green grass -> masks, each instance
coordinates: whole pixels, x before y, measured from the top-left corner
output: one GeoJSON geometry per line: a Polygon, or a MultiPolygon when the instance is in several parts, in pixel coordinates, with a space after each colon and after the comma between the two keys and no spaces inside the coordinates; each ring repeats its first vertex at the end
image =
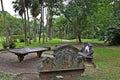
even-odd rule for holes
{"type": "Polygon", "coordinates": [[[17,76],[19,75],[21,74],[16,73],[18,74],[16,74],[5,72],[1,72],[0,70],[0,80],[22,80],[17,76]]]}
{"type": "MultiPolygon", "coordinates": [[[[47,46],[54,46],[58,44],[65,43],[74,43],[79,42],[75,39],[71,40],[68,41],[70,42],[66,42],[62,41],[64,39],[53,38],[55,39],[50,40],[49,39],[47,43],[46,41],[43,45],[42,40],[41,43],[38,43],[38,39],[37,38],[37,42],[30,41],[33,43],[31,45],[27,46],[26,46],[24,42],[20,43],[19,41],[14,43],[16,44],[16,47],[34,47],[47,46]]],[[[97,43],[103,43],[103,41],[98,41],[98,39],[82,39],[82,42],[86,42],[97,43]]],[[[4,41],[3,38],[0,38],[0,48],[2,48],[2,41],[4,41]]]]}
{"type": "MultiPolygon", "coordinates": [[[[51,40],[48,40],[48,42],[45,42],[44,45],[41,41],[41,43],[35,42],[32,41],[32,44],[28,46],[26,46],[24,42],[22,43],[18,42],[16,43],[17,47],[21,46],[24,47],[35,47],[46,46],[44,47],[49,46],[53,46],[63,43],[69,43],[67,44],[72,43],[77,43],[76,39],[70,40],[68,41],[70,42],[65,42],[60,39],[56,38],[51,40]]],[[[82,39],[82,42],[86,42],[97,43],[103,43],[103,41],[99,41],[96,39],[82,39]]]]}
{"type": "Polygon", "coordinates": [[[36,42],[31,41],[31,45],[27,46],[26,46],[24,42],[22,43],[18,42],[16,43],[17,47],[43,47],[50,46],[54,46],[61,43],[61,39],[52,39],[54,40],[49,40],[49,41],[44,43],[44,44],[41,42],[42,43],[36,42]]]}
{"type": "Polygon", "coordinates": [[[104,43],[104,41],[100,41],[97,39],[82,39],[82,42],[86,42],[95,43],[104,43]]]}
{"type": "Polygon", "coordinates": [[[98,47],[96,48],[94,48],[95,53],[94,54],[94,60],[97,66],[97,68],[93,71],[94,72],[90,74],[82,77],[81,78],[80,80],[120,80],[120,50],[119,50],[115,47],[100,47],[100,48],[98,47]]]}

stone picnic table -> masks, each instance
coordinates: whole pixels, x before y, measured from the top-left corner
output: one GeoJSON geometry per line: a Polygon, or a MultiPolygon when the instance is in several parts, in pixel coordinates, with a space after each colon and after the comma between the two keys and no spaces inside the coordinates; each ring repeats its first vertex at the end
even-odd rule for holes
{"type": "Polygon", "coordinates": [[[24,48],[14,49],[10,49],[9,52],[14,53],[16,56],[17,54],[18,59],[20,62],[24,60],[24,56],[29,54],[32,53],[37,53],[37,55],[40,59],[42,52],[49,50],[49,48],[45,47],[47,48],[43,47],[36,47],[34,48],[24,48]]]}

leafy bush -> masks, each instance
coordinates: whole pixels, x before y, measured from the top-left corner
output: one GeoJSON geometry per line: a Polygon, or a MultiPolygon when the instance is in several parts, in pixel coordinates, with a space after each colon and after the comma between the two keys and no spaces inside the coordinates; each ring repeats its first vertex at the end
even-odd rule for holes
{"type": "Polygon", "coordinates": [[[10,42],[9,44],[9,48],[15,48],[16,46],[14,42],[10,42]]]}
{"type": "Polygon", "coordinates": [[[19,40],[20,42],[24,42],[24,39],[20,38],[19,40]]]}
{"type": "Polygon", "coordinates": [[[4,41],[2,43],[3,48],[6,49],[7,49],[8,45],[8,43],[4,41]]]}
{"type": "Polygon", "coordinates": [[[25,36],[23,35],[19,35],[19,40],[20,42],[24,42],[25,40],[24,41],[25,36]]]}
{"type": "Polygon", "coordinates": [[[108,37],[107,41],[108,41],[110,45],[120,45],[120,25],[113,27],[109,27],[107,28],[107,32],[106,33],[108,37]]]}
{"type": "Polygon", "coordinates": [[[19,39],[20,37],[20,35],[13,35],[12,37],[15,39],[19,39]]]}
{"type": "Polygon", "coordinates": [[[13,35],[12,37],[14,38],[14,42],[18,42],[17,41],[18,38],[20,42],[24,42],[24,37],[26,36],[22,35],[13,35]]]}

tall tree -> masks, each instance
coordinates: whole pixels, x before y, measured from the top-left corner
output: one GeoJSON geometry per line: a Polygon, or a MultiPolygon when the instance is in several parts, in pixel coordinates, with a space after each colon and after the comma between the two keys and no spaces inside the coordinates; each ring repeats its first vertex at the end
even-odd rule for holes
{"type": "Polygon", "coordinates": [[[30,10],[32,15],[34,19],[34,42],[36,42],[36,36],[37,38],[36,33],[37,27],[36,22],[36,18],[40,13],[41,8],[39,2],[39,0],[32,0],[32,2],[30,10]]]}
{"type": "MultiPolygon", "coordinates": [[[[24,6],[21,6],[19,0],[14,1],[12,2],[14,11],[17,12],[18,12],[18,14],[22,19],[22,26],[21,31],[24,29],[24,16],[23,18],[24,9],[22,7],[24,6]]],[[[21,34],[22,36],[23,32],[21,32],[21,34]]]]}
{"type": "Polygon", "coordinates": [[[26,15],[25,4],[25,0],[22,0],[21,2],[23,6],[24,12],[24,18],[25,22],[24,27],[25,39],[25,44],[28,45],[28,39],[27,30],[26,19],[26,15]]]}
{"type": "Polygon", "coordinates": [[[56,9],[57,6],[56,5],[57,1],[55,0],[45,0],[45,1],[47,8],[49,17],[48,18],[49,22],[48,20],[49,24],[49,39],[51,40],[53,36],[53,17],[56,13],[57,12],[56,9]]]}
{"type": "Polygon", "coordinates": [[[26,15],[25,4],[25,0],[17,0],[14,2],[13,0],[13,5],[14,3],[13,8],[14,8],[16,12],[17,10],[22,17],[23,17],[23,13],[24,15],[24,22],[23,20],[24,24],[23,23],[24,28],[25,40],[25,44],[28,45],[28,41],[27,36],[28,38],[27,32],[26,19],[26,15]]]}
{"type": "Polygon", "coordinates": [[[40,22],[41,20],[40,25],[40,29],[39,40],[39,44],[41,41],[40,42],[41,37],[41,33],[43,33],[43,44],[44,42],[44,37],[45,39],[44,34],[44,0],[39,0],[39,2],[41,6],[41,17],[40,22]]]}
{"type": "Polygon", "coordinates": [[[4,26],[6,30],[6,42],[9,43],[9,38],[8,27],[6,25],[6,14],[4,10],[3,1],[4,0],[1,0],[1,5],[4,18],[4,26]]]}
{"type": "Polygon", "coordinates": [[[27,35],[28,39],[28,44],[31,43],[30,36],[30,28],[29,15],[29,7],[30,9],[32,2],[31,4],[32,0],[25,0],[25,6],[27,14],[27,29],[28,35],[27,33],[28,37],[27,35]]]}
{"type": "Polygon", "coordinates": [[[81,34],[83,30],[82,29],[87,23],[87,16],[90,15],[92,15],[95,11],[96,13],[95,9],[93,13],[92,11],[95,7],[97,4],[97,0],[73,0],[69,1],[67,0],[68,2],[64,10],[59,9],[61,10],[61,11],[65,16],[72,24],[74,28],[74,32],[75,32],[77,38],[78,38],[80,44],[81,42],[81,34]]]}

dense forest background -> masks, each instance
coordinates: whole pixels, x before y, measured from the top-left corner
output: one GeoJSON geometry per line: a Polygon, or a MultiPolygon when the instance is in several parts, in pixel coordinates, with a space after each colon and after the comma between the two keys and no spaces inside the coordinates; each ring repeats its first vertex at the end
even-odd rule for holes
{"type": "Polygon", "coordinates": [[[39,43],[44,43],[54,38],[69,39],[78,39],[78,42],[81,43],[81,39],[96,39],[103,40],[107,43],[111,45],[119,45],[120,43],[120,1],[118,0],[16,0],[12,2],[14,10],[20,17],[11,16],[8,12],[4,10],[4,6],[3,4],[4,0],[3,1],[1,0],[2,8],[0,12],[0,36],[5,38],[6,43],[10,43],[11,42],[11,38],[14,39],[20,39],[20,41],[24,41],[26,45],[30,45],[32,39],[35,43],[38,40],[39,43]]]}

